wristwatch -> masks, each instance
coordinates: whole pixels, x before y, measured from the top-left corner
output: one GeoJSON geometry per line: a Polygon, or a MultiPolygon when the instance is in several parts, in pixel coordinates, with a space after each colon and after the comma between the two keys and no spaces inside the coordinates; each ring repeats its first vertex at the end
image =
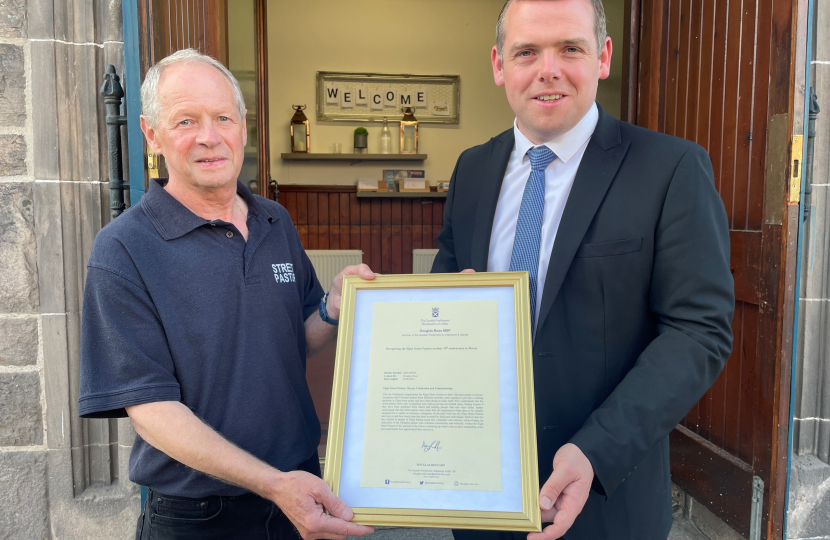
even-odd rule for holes
{"type": "Polygon", "coordinates": [[[325,322],[331,325],[336,326],[338,325],[338,320],[330,317],[327,312],[326,305],[327,297],[330,295],[327,291],[321,299],[319,306],[319,310],[320,318],[325,322]]]}

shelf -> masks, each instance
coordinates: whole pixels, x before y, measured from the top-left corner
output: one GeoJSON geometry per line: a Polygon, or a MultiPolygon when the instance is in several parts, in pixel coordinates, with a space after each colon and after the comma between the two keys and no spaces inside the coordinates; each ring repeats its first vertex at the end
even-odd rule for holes
{"type": "Polygon", "coordinates": [[[353,165],[357,163],[371,161],[423,161],[427,159],[427,154],[365,154],[343,153],[339,154],[331,153],[281,153],[281,159],[288,161],[344,161],[349,162],[353,165]]]}
{"type": "Polygon", "coordinates": [[[370,192],[372,191],[363,192],[357,191],[357,198],[446,198],[448,192],[437,192],[433,191],[429,192],[370,192]]]}

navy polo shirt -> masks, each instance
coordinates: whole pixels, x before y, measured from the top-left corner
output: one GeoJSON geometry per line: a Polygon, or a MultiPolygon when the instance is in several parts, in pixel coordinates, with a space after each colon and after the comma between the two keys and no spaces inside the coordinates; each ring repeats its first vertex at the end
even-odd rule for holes
{"type": "MultiPolygon", "coordinates": [[[[249,238],[247,243],[234,225],[220,220],[208,221],[194,214],[163,189],[163,180],[151,182],[151,188],[138,204],[102,229],[96,238],[89,261],[83,308],[79,414],[86,418],[123,417],[127,406],[159,401],[180,401],[229,441],[280,470],[291,470],[313,454],[320,439],[320,427],[305,377],[306,359],[304,320],[317,310],[323,291],[286,210],[277,203],[251,194],[240,182],[236,191],[247,201],[249,238]]],[[[221,482],[181,464],[137,437],[130,458],[130,480],[165,494],[192,497],[244,494],[244,489],[221,482]]]]}

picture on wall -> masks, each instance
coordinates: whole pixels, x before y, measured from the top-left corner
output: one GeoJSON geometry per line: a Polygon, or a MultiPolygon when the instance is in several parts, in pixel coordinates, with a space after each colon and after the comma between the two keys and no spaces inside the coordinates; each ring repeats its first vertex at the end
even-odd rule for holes
{"type": "Polygon", "coordinates": [[[407,75],[331,72],[319,71],[317,75],[317,121],[345,121],[382,122],[385,117],[394,122],[402,117],[404,108],[411,108],[420,123],[435,123],[458,124],[460,120],[460,77],[451,75],[407,75]]]}

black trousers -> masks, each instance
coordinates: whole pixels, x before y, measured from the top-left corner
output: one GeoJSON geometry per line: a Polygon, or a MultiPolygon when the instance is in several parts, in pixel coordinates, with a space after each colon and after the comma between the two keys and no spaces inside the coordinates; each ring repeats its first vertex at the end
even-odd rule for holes
{"type": "MultiPolygon", "coordinates": [[[[201,498],[165,495],[148,488],[148,498],[137,523],[136,540],[224,540],[228,539],[249,540],[298,540],[300,536],[293,524],[275,504],[252,493],[234,497],[220,496],[210,496],[201,498]]],[[[310,459],[299,465],[297,469],[321,476],[318,455],[316,451],[310,459]]]]}

